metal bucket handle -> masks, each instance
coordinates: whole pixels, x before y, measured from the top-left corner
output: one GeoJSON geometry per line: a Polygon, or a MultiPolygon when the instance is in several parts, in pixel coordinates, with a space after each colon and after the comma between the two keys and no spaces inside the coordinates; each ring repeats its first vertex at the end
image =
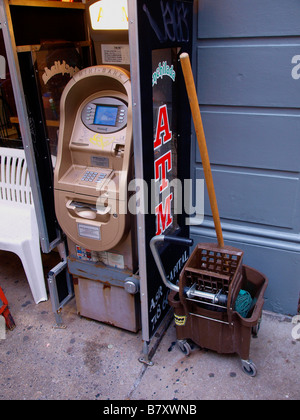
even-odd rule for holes
{"type": "Polygon", "coordinates": [[[153,237],[150,241],[150,247],[156,264],[162,279],[165,285],[170,289],[176,292],[179,292],[179,286],[174,284],[167,279],[165,272],[157,247],[158,244],[166,242],[177,245],[189,246],[193,246],[193,240],[185,238],[174,236],[158,235],[153,237]]]}
{"type": "MultiPolygon", "coordinates": [[[[167,242],[172,243],[177,245],[192,246],[193,244],[193,240],[186,238],[171,236],[158,235],[152,238],[150,242],[150,247],[156,264],[162,279],[165,285],[170,289],[180,294],[180,287],[169,281],[166,276],[165,272],[159,253],[157,249],[157,244],[160,243],[167,242]]],[[[195,298],[202,298],[211,300],[214,303],[220,303],[226,306],[227,302],[227,296],[219,293],[217,294],[196,290],[192,288],[187,287],[182,291],[184,295],[190,298],[197,297],[195,298]]]]}

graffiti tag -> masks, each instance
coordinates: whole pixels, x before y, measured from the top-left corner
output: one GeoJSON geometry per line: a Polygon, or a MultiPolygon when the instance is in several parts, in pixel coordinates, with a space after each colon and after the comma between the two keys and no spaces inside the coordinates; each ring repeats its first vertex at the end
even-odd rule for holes
{"type": "Polygon", "coordinates": [[[189,34],[188,17],[189,11],[187,5],[183,2],[172,2],[160,0],[160,4],[162,20],[161,22],[157,22],[153,17],[150,12],[148,8],[144,3],[143,9],[147,16],[150,24],[160,42],[164,42],[168,40],[175,42],[189,42],[189,34]]]}

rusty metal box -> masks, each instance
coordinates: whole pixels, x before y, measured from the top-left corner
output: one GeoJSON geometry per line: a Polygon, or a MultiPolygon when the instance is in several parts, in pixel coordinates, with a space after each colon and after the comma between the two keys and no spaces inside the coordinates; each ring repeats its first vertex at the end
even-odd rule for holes
{"type": "Polygon", "coordinates": [[[105,323],[133,332],[137,332],[140,328],[140,314],[139,293],[133,294],[127,292],[124,287],[127,280],[132,274],[126,270],[122,270],[115,268],[107,267],[94,263],[68,258],[68,268],[73,277],[75,297],[76,300],[77,312],[82,316],[105,323]]]}

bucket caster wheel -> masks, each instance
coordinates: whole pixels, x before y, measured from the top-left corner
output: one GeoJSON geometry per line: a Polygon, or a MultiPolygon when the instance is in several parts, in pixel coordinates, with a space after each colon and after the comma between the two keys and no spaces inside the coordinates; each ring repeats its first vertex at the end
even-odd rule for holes
{"type": "Polygon", "coordinates": [[[257,372],[257,369],[255,364],[250,360],[243,360],[243,359],[241,360],[242,364],[242,368],[243,372],[252,377],[256,376],[257,372]]]}
{"type": "Polygon", "coordinates": [[[191,347],[189,343],[188,344],[187,340],[177,340],[177,343],[181,351],[187,356],[191,353],[191,347]]]}

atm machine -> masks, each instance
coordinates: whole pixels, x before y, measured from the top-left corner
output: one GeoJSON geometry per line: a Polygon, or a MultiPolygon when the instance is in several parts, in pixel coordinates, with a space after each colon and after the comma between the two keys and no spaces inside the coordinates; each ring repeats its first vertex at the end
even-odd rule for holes
{"type": "Polygon", "coordinates": [[[140,328],[140,310],[138,277],[136,273],[138,267],[135,222],[132,215],[127,211],[127,201],[128,183],[133,177],[132,121],[131,96],[131,86],[129,73],[124,68],[108,65],[97,65],[83,70],[75,74],[65,88],[61,98],[60,123],[57,159],[54,176],[54,192],[56,216],[61,227],[67,237],[68,249],[68,270],[72,274],[77,308],[80,315],[116,326],[134,332],[140,328]]]}
{"type": "Polygon", "coordinates": [[[72,274],[77,310],[80,315],[135,332],[140,329],[140,307],[136,228],[136,218],[127,211],[128,196],[128,184],[134,176],[131,95],[128,31],[127,0],[118,0],[112,9],[110,0],[89,0],[86,10],[88,27],[93,44],[97,65],[85,69],[75,74],[63,92],[61,99],[60,123],[57,158],[54,176],[54,186],[55,208],[58,222],[67,237],[68,251],[68,271],[72,274]]]}

